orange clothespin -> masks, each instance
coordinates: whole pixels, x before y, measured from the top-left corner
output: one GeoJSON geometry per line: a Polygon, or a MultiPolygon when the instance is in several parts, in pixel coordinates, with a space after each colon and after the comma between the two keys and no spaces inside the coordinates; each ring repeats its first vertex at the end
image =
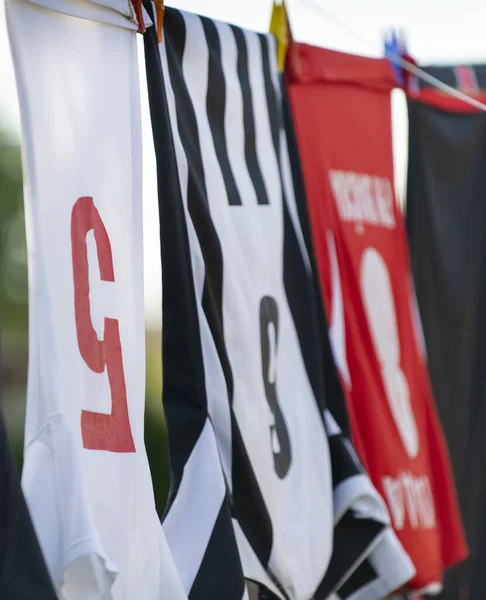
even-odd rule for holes
{"type": "Polygon", "coordinates": [[[156,13],[156,19],[157,37],[159,45],[162,41],[163,33],[163,23],[165,11],[164,0],[153,0],[155,5],[156,13]]]}
{"type": "Polygon", "coordinates": [[[144,34],[146,30],[143,15],[142,4],[142,0],[132,0],[133,7],[135,12],[135,15],[140,33],[144,34]]]}
{"type": "Polygon", "coordinates": [[[276,37],[277,43],[277,63],[279,72],[283,72],[285,64],[286,56],[289,43],[289,24],[284,1],[278,2],[274,0],[269,31],[276,37]]]}

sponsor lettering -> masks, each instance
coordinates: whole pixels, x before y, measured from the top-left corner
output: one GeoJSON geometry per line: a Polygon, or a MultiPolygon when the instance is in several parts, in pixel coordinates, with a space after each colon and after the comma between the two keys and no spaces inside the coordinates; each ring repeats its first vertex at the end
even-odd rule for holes
{"type": "Polygon", "coordinates": [[[387,502],[392,516],[394,528],[398,531],[403,529],[407,520],[409,525],[413,530],[424,529],[432,529],[436,527],[436,519],[434,502],[430,482],[428,477],[424,475],[418,477],[409,472],[402,472],[395,478],[387,476],[382,479],[383,486],[387,502]]]}
{"type": "Polygon", "coordinates": [[[340,217],[343,221],[353,222],[361,226],[365,224],[384,227],[389,229],[396,228],[394,209],[394,198],[392,185],[389,179],[367,174],[360,174],[350,171],[329,170],[329,175],[331,187],[340,217]]]}

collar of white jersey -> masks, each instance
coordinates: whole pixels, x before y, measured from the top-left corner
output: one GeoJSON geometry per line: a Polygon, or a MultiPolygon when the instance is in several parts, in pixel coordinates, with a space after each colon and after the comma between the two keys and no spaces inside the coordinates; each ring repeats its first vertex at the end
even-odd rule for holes
{"type": "MultiPolygon", "coordinates": [[[[134,9],[130,0],[26,0],[29,2],[43,8],[69,16],[112,25],[132,30],[138,30],[138,25],[134,9]]],[[[144,8],[143,13],[145,28],[153,24],[144,8]]]]}

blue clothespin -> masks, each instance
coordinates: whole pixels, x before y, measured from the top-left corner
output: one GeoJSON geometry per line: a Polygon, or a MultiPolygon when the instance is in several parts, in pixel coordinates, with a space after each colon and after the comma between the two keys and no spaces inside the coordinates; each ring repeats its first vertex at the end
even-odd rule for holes
{"type": "Polygon", "coordinates": [[[384,34],[384,50],[385,58],[389,59],[395,78],[396,82],[399,87],[404,87],[405,81],[402,67],[397,63],[395,57],[398,56],[402,57],[408,54],[407,53],[406,44],[402,38],[397,35],[396,31],[393,29],[384,34]]]}

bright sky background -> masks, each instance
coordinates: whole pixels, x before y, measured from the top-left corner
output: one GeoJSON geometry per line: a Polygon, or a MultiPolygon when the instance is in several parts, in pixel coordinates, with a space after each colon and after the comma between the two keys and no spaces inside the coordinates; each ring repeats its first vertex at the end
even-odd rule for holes
{"type": "MultiPolygon", "coordinates": [[[[481,0],[364,0],[286,0],[294,36],[297,40],[344,51],[375,56],[381,55],[383,32],[390,27],[398,27],[406,33],[410,53],[421,63],[455,63],[486,62],[486,38],[484,32],[486,21],[486,2],[481,0]],[[346,27],[339,26],[337,22],[345,23],[346,27]]],[[[144,145],[144,197],[145,281],[147,316],[154,325],[161,322],[160,270],[155,163],[149,119],[142,50],[139,44],[142,91],[142,110],[144,145]]],[[[273,0],[172,0],[166,4],[234,23],[247,28],[263,31],[268,29],[273,0]]],[[[4,0],[0,0],[0,119],[16,137],[20,132],[15,83],[5,23],[4,0]]],[[[398,91],[393,100],[394,151],[397,186],[399,191],[403,191],[406,169],[407,127],[405,103],[398,91]]]]}

